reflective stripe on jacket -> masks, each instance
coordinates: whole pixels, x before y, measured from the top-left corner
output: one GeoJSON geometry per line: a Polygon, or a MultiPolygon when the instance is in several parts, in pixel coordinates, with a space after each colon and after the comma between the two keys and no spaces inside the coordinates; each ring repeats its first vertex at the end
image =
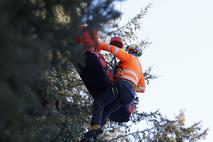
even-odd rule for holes
{"type": "Polygon", "coordinates": [[[105,43],[100,43],[99,46],[100,49],[111,52],[114,56],[116,56],[121,62],[121,64],[120,64],[123,70],[121,77],[121,79],[125,79],[130,81],[134,84],[135,88],[135,91],[140,92],[145,92],[145,88],[146,86],[144,76],[143,74],[141,65],[139,59],[135,56],[131,54],[130,54],[124,50],[116,47],[116,46],[109,45],[105,43]]]}

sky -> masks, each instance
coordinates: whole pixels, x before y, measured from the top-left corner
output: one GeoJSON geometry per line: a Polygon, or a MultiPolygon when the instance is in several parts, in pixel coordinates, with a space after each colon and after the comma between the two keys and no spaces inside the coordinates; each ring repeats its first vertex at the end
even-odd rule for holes
{"type": "Polygon", "coordinates": [[[137,35],[143,39],[147,39],[153,43],[144,51],[142,59],[142,64],[145,70],[148,66],[153,66],[153,73],[159,75],[160,77],[154,80],[152,80],[148,86],[145,94],[140,94],[140,110],[147,112],[159,109],[161,113],[170,118],[174,118],[178,114],[180,110],[184,110],[186,117],[186,124],[190,125],[196,122],[201,121],[203,128],[209,128],[209,133],[206,139],[200,142],[213,142],[213,117],[211,109],[213,108],[213,63],[212,65],[213,57],[213,7],[213,0],[127,0],[127,1],[117,3],[117,8],[123,12],[123,22],[125,22],[136,15],[145,6],[151,2],[151,7],[142,22],[142,28],[137,35]]]}

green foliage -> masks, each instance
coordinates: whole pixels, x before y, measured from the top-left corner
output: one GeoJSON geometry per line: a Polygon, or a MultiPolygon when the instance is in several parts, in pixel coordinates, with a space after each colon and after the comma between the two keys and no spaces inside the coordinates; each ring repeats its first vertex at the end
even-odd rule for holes
{"type": "Polygon", "coordinates": [[[124,45],[125,44],[133,43],[135,42],[140,46],[144,48],[146,48],[151,42],[148,41],[142,38],[138,38],[138,37],[135,33],[142,28],[143,19],[146,14],[147,14],[149,9],[150,9],[151,5],[151,3],[144,8],[142,8],[140,12],[135,16],[129,20],[128,21],[126,24],[122,25],[121,24],[122,17],[120,17],[114,20],[112,20],[108,23],[105,25],[105,29],[109,29],[106,31],[102,31],[99,37],[100,37],[101,40],[105,41],[109,41],[111,37],[117,35],[123,38],[124,45]]]}
{"type": "MultiPolygon", "coordinates": [[[[0,95],[0,142],[24,141],[35,142],[45,142],[49,141],[54,142],[59,142],[78,141],[82,136],[89,124],[90,116],[92,108],[92,99],[75,70],[72,63],[83,62],[82,49],[80,45],[76,44],[75,37],[83,32],[80,28],[80,24],[89,24],[87,30],[94,28],[103,31],[100,35],[102,40],[108,41],[111,36],[116,35],[122,35],[126,41],[136,39],[135,31],[141,28],[139,22],[146,13],[148,7],[144,9],[126,25],[122,26],[116,25],[119,16],[119,12],[115,11],[113,5],[114,0],[101,1],[91,0],[24,0],[20,1],[14,0],[9,0],[5,1],[0,1],[0,95]],[[107,26],[110,30],[104,30],[107,26]]],[[[200,139],[206,134],[206,130],[201,130],[199,123],[194,124],[190,127],[186,127],[176,119],[172,121],[163,117],[159,112],[154,113],[149,113],[135,114],[130,123],[125,124],[109,123],[106,126],[106,131],[99,140],[106,141],[110,139],[112,141],[119,140],[132,141],[133,137],[137,141],[164,141],[171,138],[177,141],[184,140],[188,140],[192,141],[200,139]],[[145,130],[132,133],[128,133],[132,125],[145,121],[150,122],[150,124],[145,130]]],[[[145,73],[147,81],[156,77],[150,74],[151,69],[148,69],[145,73]]],[[[142,40],[140,45],[145,47],[149,42],[142,40]]]]}
{"type": "Polygon", "coordinates": [[[79,133],[83,131],[83,128],[88,121],[89,110],[88,107],[91,106],[91,99],[88,99],[88,95],[79,95],[87,93],[75,73],[71,62],[82,62],[81,47],[75,43],[75,36],[82,33],[80,25],[86,22],[88,23],[88,28],[99,28],[110,19],[119,16],[119,12],[113,10],[113,1],[100,2],[94,5],[92,0],[84,0],[80,1],[76,0],[47,0],[24,0],[20,1],[12,0],[0,1],[0,67],[0,141],[5,142],[15,141],[19,142],[28,141],[69,141],[73,140],[75,141],[79,139],[79,133]]]}
{"type": "Polygon", "coordinates": [[[146,113],[144,112],[135,114],[132,119],[132,123],[128,125],[124,124],[120,125],[122,126],[124,130],[130,130],[132,125],[135,124],[137,125],[140,122],[144,122],[139,124],[144,128],[142,129],[137,128],[139,129],[137,131],[133,132],[125,131],[124,134],[117,135],[117,136],[109,140],[110,141],[121,141],[121,139],[124,139],[137,142],[137,141],[146,142],[146,141],[153,142],[183,142],[185,141],[194,142],[204,138],[207,135],[208,129],[202,130],[202,126],[201,126],[200,122],[192,124],[191,126],[186,126],[185,121],[185,116],[183,112],[181,111],[178,116],[176,116],[174,120],[169,119],[164,116],[158,111],[154,112],[146,113]]]}

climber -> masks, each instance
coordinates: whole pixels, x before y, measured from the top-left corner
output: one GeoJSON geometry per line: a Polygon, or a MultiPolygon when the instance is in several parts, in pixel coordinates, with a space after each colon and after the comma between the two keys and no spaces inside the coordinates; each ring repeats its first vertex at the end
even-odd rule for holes
{"type": "MultiPolygon", "coordinates": [[[[107,66],[107,64],[104,58],[100,53],[100,49],[97,48],[97,41],[98,43],[97,35],[97,31],[95,30],[89,30],[91,31],[87,31],[83,32],[83,36],[79,37],[76,39],[77,43],[81,43],[85,50],[84,55],[85,53],[85,64],[83,65],[79,64],[75,65],[77,70],[79,73],[83,81],[90,93],[93,97],[95,99],[101,94],[106,91],[107,88],[116,88],[114,83],[115,77],[112,78],[113,75],[112,74],[107,66]]],[[[101,123],[102,127],[105,122],[105,118],[109,117],[110,120],[117,122],[125,122],[129,121],[129,118],[131,114],[135,111],[136,107],[134,103],[131,103],[135,101],[131,102],[121,106],[121,107],[112,113],[111,114],[107,113],[112,111],[110,110],[114,110],[110,103],[109,105],[105,107],[104,112],[105,112],[102,121],[101,119],[102,125],[101,123]]],[[[124,47],[123,46],[122,39],[117,36],[110,39],[110,45],[114,45],[119,47],[120,48],[124,47]]],[[[113,62],[113,67],[117,66],[117,62],[113,62]]]]}
{"type": "MultiPolygon", "coordinates": [[[[131,115],[135,112],[136,112],[136,110],[138,102],[138,98],[134,98],[136,99],[130,104],[123,106],[111,114],[110,114],[109,118],[111,121],[118,122],[128,122],[130,118],[131,115]]],[[[119,69],[119,62],[117,62],[117,60],[115,56],[114,55],[111,62],[110,62],[113,69],[112,71],[113,77],[113,79],[111,79],[113,82],[115,86],[118,79],[116,74],[119,69]]],[[[110,45],[113,45],[122,49],[123,47],[123,42],[122,38],[118,36],[113,36],[115,37],[112,37],[110,41],[110,45]]],[[[110,105],[106,107],[104,111],[105,113],[105,111],[110,109],[111,107],[110,105]]],[[[103,123],[104,125],[104,122],[103,123]]]]}
{"type": "Polygon", "coordinates": [[[117,57],[120,61],[120,69],[117,73],[118,78],[117,82],[116,87],[113,86],[109,88],[103,93],[96,98],[94,100],[94,110],[91,121],[91,126],[89,129],[88,134],[98,130],[102,127],[106,120],[110,115],[111,114],[120,108],[128,105],[136,98],[136,94],[135,91],[144,93],[146,84],[145,85],[145,80],[143,74],[141,65],[139,60],[138,57],[142,55],[142,49],[134,45],[130,46],[127,47],[127,52],[115,46],[109,45],[105,43],[100,43],[99,45],[99,49],[111,52],[113,55],[117,57]]]}

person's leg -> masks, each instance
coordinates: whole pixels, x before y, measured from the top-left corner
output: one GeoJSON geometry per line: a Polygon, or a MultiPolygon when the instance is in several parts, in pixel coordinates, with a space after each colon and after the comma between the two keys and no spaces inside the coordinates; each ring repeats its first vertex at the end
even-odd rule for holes
{"type": "Polygon", "coordinates": [[[136,95],[134,90],[134,86],[131,86],[133,85],[128,82],[130,81],[119,81],[118,84],[118,88],[120,96],[119,94],[119,100],[122,105],[126,105],[130,104],[135,97],[136,95]]]}
{"type": "Polygon", "coordinates": [[[105,107],[103,113],[102,117],[101,126],[104,126],[105,122],[106,124],[106,119],[109,118],[110,115],[116,111],[121,107],[121,105],[118,99],[117,99],[105,107]]]}
{"type": "Polygon", "coordinates": [[[125,105],[119,108],[119,109],[110,114],[109,118],[111,121],[118,122],[128,122],[130,119],[130,115],[131,115],[128,111],[127,105],[125,105]]]}
{"type": "Polygon", "coordinates": [[[116,95],[112,88],[108,88],[106,91],[94,100],[94,108],[92,117],[91,121],[93,124],[97,124],[101,125],[102,117],[104,109],[106,106],[116,100],[117,97],[117,93],[116,95]]]}
{"type": "Polygon", "coordinates": [[[101,124],[103,122],[101,122],[104,109],[106,106],[115,100],[116,100],[117,96],[112,90],[112,88],[108,88],[105,92],[98,97],[94,99],[94,104],[93,102],[94,107],[93,114],[91,120],[91,125],[88,130],[88,132],[84,134],[84,138],[87,139],[93,138],[92,139],[103,132],[101,124]]]}
{"type": "Polygon", "coordinates": [[[88,51],[84,53],[85,57],[85,59],[83,63],[75,64],[75,67],[81,78],[83,82],[92,96],[93,98],[97,97],[101,94],[108,88],[112,86],[112,83],[109,77],[110,76],[107,76],[106,70],[101,63],[99,58],[97,54],[99,53],[95,53],[88,51]]]}
{"type": "Polygon", "coordinates": [[[106,121],[106,120],[112,113],[116,113],[117,109],[118,111],[120,107],[124,108],[117,112],[123,114],[114,114],[113,116],[114,120],[121,121],[125,121],[125,122],[129,120],[129,116],[130,116],[127,110],[127,106],[131,103],[134,98],[135,95],[134,86],[131,86],[133,85],[128,82],[130,81],[119,81],[118,85],[117,83],[117,88],[119,93],[118,98],[117,100],[111,103],[107,106],[105,108],[103,112],[102,119],[102,125],[104,125],[106,121]],[[120,118],[120,116],[126,118],[120,118]]]}

